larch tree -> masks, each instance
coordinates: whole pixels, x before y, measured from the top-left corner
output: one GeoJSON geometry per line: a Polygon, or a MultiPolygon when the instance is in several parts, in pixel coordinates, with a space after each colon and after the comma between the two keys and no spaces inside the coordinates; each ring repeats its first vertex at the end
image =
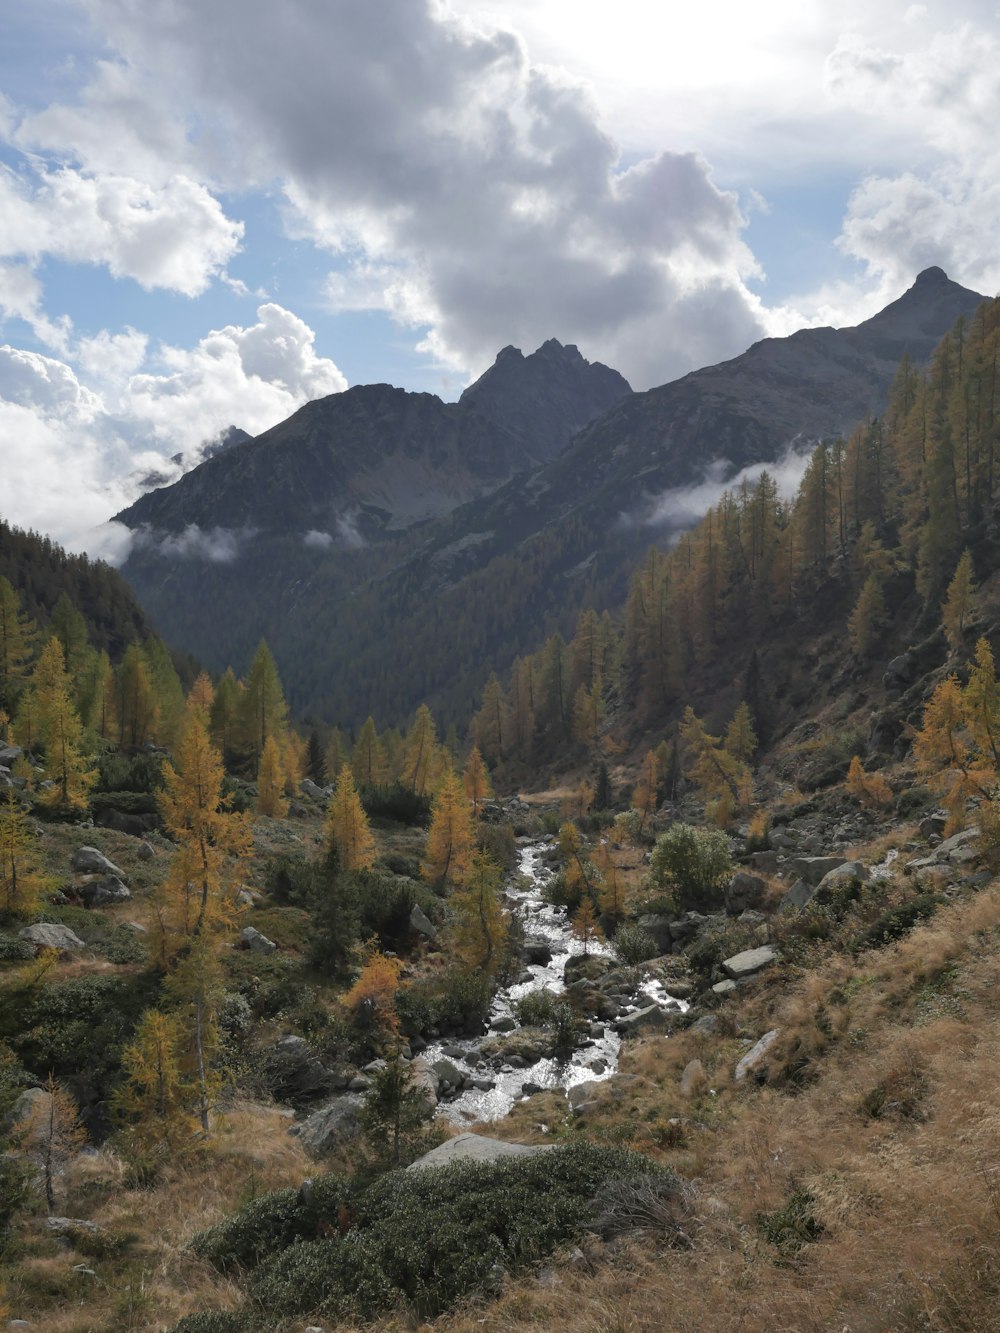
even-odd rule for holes
{"type": "Polygon", "coordinates": [[[632,805],[640,814],[639,832],[641,837],[646,825],[655,813],[658,805],[658,793],[660,777],[660,766],[657,753],[653,750],[649,750],[644,758],[633,794],[632,805]]]}
{"type": "Polygon", "coordinates": [[[324,762],[326,774],[333,781],[339,774],[344,764],[351,761],[351,752],[343,732],[338,728],[333,728],[330,734],[324,754],[324,762]]]}
{"type": "Polygon", "coordinates": [[[292,798],[300,794],[302,780],[306,776],[307,758],[307,743],[295,730],[290,729],[286,732],[280,752],[285,779],[285,793],[292,798]]]}
{"type": "Polygon", "coordinates": [[[6,913],[24,915],[34,910],[38,903],[44,884],[38,869],[34,835],[27,815],[16,798],[15,788],[8,787],[0,800],[0,910],[6,913]]]}
{"type": "Polygon", "coordinates": [[[871,573],[865,580],[857,601],[848,619],[848,631],[850,644],[855,657],[859,659],[867,658],[878,641],[880,631],[889,619],[882,589],[882,579],[877,573],[871,573]]]}
{"type": "Polygon", "coordinates": [[[361,728],[351,756],[351,760],[355,781],[362,786],[374,786],[386,781],[388,767],[384,750],[373,717],[369,716],[361,728]]]}
{"type": "Polygon", "coordinates": [[[239,721],[241,709],[241,694],[240,687],[230,666],[219,680],[209,711],[209,719],[212,742],[220,752],[226,765],[230,765],[239,730],[239,721]]]}
{"type": "Polygon", "coordinates": [[[267,738],[272,735],[283,740],[286,726],[287,708],[277,668],[267,643],[262,639],[253,658],[246,680],[246,689],[242,699],[242,720],[245,737],[255,760],[259,762],[267,738]]]}
{"type": "Polygon", "coordinates": [[[413,724],[406,738],[403,762],[402,782],[412,791],[419,795],[426,795],[433,785],[437,763],[437,733],[434,720],[428,707],[425,703],[418,708],[413,724]]]}
{"type": "Polygon", "coordinates": [[[56,1211],[55,1181],[72,1159],[77,1156],[88,1140],[79,1118],[78,1107],[72,1096],[49,1074],[45,1089],[47,1096],[34,1102],[26,1115],[14,1125],[10,1135],[13,1142],[36,1157],[40,1165],[48,1212],[53,1215],[56,1211]]]}
{"type": "Polygon", "coordinates": [[[376,863],[377,847],[358,793],[350,765],[345,762],[340,771],[328,810],[325,827],[328,846],[335,848],[340,868],[348,872],[369,869],[376,863]]]}
{"type": "Polygon", "coordinates": [[[187,697],[187,705],[201,709],[206,722],[209,722],[215,697],[215,691],[208,673],[203,671],[197,677],[187,697]]]}
{"type": "Polygon", "coordinates": [[[600,905],[603,914],[617,922],[623,921],[626,915],[624,892],[624,885],[621,874],[610,847],[606,842],[602,842],[594,851],[594,863],[601,878],[600,905]]]}
{"type": "Polygon", "coordinates": [[[85,720],[90,731],[100,739],[109,742],[117,741],[120,733],[118,714],[118,687],[113,666],[107,653],[102,651],[94,660],[87,692],[88,703],[85,720]]]}
{"type": "Polygon", "coordinates": [[[470,810],[460,779],[450,767],[442,779],[433,800],[424,862],[422,866],[423,875],[432,885],[452,887],[464,884],[470,870],[475,844],[475,838],[470,810]]]}
{"type": "Polygon", "coordinates": [[[484,690],[483,701],[472,722],[472,732],[476,745],[487,761],[495,766],[504,758],[506,722],[508,708],[502,685],[495,673],[491,673],[484,690]]]}
{"type": "Polygon", "coordinates": [[[748,764],[756,751],[758,743],[750,708],[746,701],[742,701],[738,706],[727,728],[723,744],[726,751],[738,759],[748,764]]]}
{"type": "Polygon", "coordinates": [[[587,957],[593,944],[602,938],[602,932],[598,923],[592,900],[589,894],[585,894],[582,899],[572,921],[572,934],[581,942],[583,956],[587,957]]]}
{"type": "Polygon", "coordinates": [[[184,1028],[180,1016],[148,1008],[143,1015],[132,1042],[122,1051],[121,1062],[123,1080],[113,1097],[113,1107],[117,1114],[131,1121],[131,1133],[140,1143],[177,1148],[190,1133],[191,1125],[188,1113],[190,1086],[182,1071],[184,1028]]]}
{"type": "Polygon", "coordinates": [[[185,698],[182,685],[168,650],[161,640],[154,636],[149,638],[143,646],[143,652],[148,665],[150,682],[157,705],[157,719],[155,731],[158,743],[172,749],[178,742],[185,725],[185,698]]]}
{"type": "Polygon", "coordinates": [[[288,813],[289,804],[284,795],[285,781],[285,773],[278,743],[274,736],[269,736],[264,745],[257,776],[258,794],[256,804],[257,813],[273,818],[281,818],[288,813]]]}
{"type": "Polygon", "coordinates": [[[510,923],[503,908],[500,893],[501,873],[499,868],[486,852],[477,852],[472,858],[462,889],[454,894],[450,902],[456,918],[455,931],[456,948],[463,961],[472,969],[493,972],[500,963],[510,923]]]}
{"type": "Polygon", "coordinates": [[[147,659],[138,645],[133,644],[127,648],[120,668],[119,685],[119,742],[122,747],[134,750],[153,740],[158,724],[158,709],[147,659]]]}
{"type": "Polygon", "coordinates": [[[12,712],[29,673],[34,644],[37,632],[31,619],[22,612],[20,599],[8,579],[0,575],[0,706],[12,712]]]}
{"type": "Polygon", "coordinates": [[[69,809],[86,807],[88,791],[97,776],[85,760],[83,728],[73,700],[73,689],[63,662],[63,649],[58,639],[53,636],[45,646],[33,673],[31,689],[37,705],[38,731],[45,753],[45,774],[54,784],[44,795],[46,803],[69,809]]]}
{"type": "Polygon", "coordinates": [[[307,776],[319,786],[325,785],[327,772],[323,750],[318,731],[314,727],[310,732],[307,744],[306,766],[307,776]]]}
{"type": "Polygon", "coordinates": [[[344,1003],[358,1025],[378,1031],[384,1036],[393,1036],[398,1032],[399,1018],[395,1005],[402,964],[398,958],[388,956],[379,950],[376,940],[369,940],[364,948],[360,975],[344,999],[344,1003]]]}
{"type": "Polygon", "coordinates": [[[463,775],[463,782],[465,793],[472,806],[473,813],[477,815],[483,802],[491,798],[493,793],[488,771],[479,748],[474,745],[470,751],[463,775]]]}
{"type": "Polygon", "coordinates": [[[189,709],[184,732],[174,763],[165,762],[163,772],[165,787],[159,798],[165,827],[177,846],[161,890],[160,917],[162,951],[171,952],[170,939],[177,945],[228,924],[233,909],[230,894],[241,862],[249,850],[249,832],[245,818],[226,809],[222,794],[224,772],[220,753],[212,746],[201,710],[189,709]]]}
{"type": "Polygon", "coordinates": [[[952,579],[948,587],[942,615],[943,623],[947,640],[952,648],[958,648],[962,641],[966,625],[974,611],[976,590],[973,575],[972,556],[967,547],[960,558],[952,579]]]}
{"type": "Polygon", "coordinates": [[[193,1109],[199,1120],[203,1135],[208,1136],[211,1129],[211,1115],[217,1101],[222,1082],[218,1059],[219,1049],[218,1011],[224,992],[224,976],[210,933],[206,930],[192,938],[185,951],[177,960],[166,984],[167,992],[173,1002],[181,1036],[177,1049],[182,1074],[193,1088],[193,1109]]]}

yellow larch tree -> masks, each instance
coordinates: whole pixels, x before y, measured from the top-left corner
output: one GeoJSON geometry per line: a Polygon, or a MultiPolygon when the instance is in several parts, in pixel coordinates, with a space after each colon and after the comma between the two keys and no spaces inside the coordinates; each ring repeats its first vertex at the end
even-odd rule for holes
{"type": "Polygon", "coordinates": [[[193,1092],[193,1108],[200,1122],[202,1133],[207,1137],[211,1127],[211,1114],[223,1085],[218,1059],[219,1044],[218,1011],[224,991],[224,977],[211,933],[206,930],[192,938],[185,951],[177,960],[166,984],[167,993],[176,1006],[174,1011],[181,1035],[177,1049],[182,1077],[190,1084],[193,1092]]]}
{"type": "Polygon", "coordinates": [[[458,954],[470,968],[492,972],[500,964],[509,926],[509,918],[503,907],[500,894],[501,874],[498,866],[486,852],[477,852],[473,857],[462,889],[452,896],[450,903],[455,913],[455,941],[458,954]]]}
{"type": "Polygon", "coordinates": [[[297,731],[289,730],[286,735],[281,750],[281,758],[285,776],[284,788],[287,795],[293,797],[300,794],[302,780],[306,775],[308,760],[308,743],[297,731]]]}
{"type": "Polygon", "coordinates": [[[344,998],[345,1006],[360,1025],[376,1028],[386,1035],[393,1035],[398,1031],[399,1019],[395,1006],[395,996],[398,989],[402,964],[398,958],[391,958],[381,952],[375,939],[366,942],[362,952],[362,967],[359,977],[344,998]]]}
{"type": "Polygon", "coordinates": [[[624,885],[621,873],[609,844],[602,841],[594,852],[594,862],[601,879],[600,902],[601,911],[607,916],[619,921],[623,920],[625,916],[624,885]]]}
{"type": "Polygon", "coordinates": [[[480,805],[494,795],[486,765],[478,747],[474,745],[470,752],[463,775],[463,782],[465,793],[471,804],[473,812],[478,815],[480,805]]]}
{"type": "Polygon", "coordinates": [[[859,756],[855,755],[852,759],[844,785],[846,790],[862,804],[875,808],[884,808],[890,804],[892,799],[892,791],[884,775],[880,773],[867,773],[859,756]]]}
{"type": "Polygon", "coordinates": [[[45,882],[39,873],[34,847],[35,841],[28,818],[16,798],[14,788],[9,786],[0,801],[0,911],[22,915],[31,912],[38,903],[45,882]]]}
{"type": "Polygon", "coordinates": [[[464,884],[470,868],[475,845],[475,838],[470,810],[460,781],[455,771],[448,767],[440,783],[433,800],[425,857],[422,869],[424,877],[434,885],[451,887],[464,884]]]}
{"type": "Polygon", "coordinates": [[[267,737],[262,753],[257,778],[258,792],[256,804],[256,813],[275,818],[281,818],[288,812],[289,804],[284,795],[286,777],[278,744],[274,735],[267,737]]]}
{"type": "Polygon", "coordinates": [[[87,794],[97,775],[89,766],[83,753],[83,727],[73,701],[73,688],[65,668],[62,644],[53,636],[43,650],[32,678],[31,690],[36,702],[39,735],[44,748],[46,777],[55,784],[42,796],[46,803],[71,808],[86,808],[87,794]]]}
{"type": "Polygon", "coordinates": [[[592,900],[589,894],[585,894],[582,899],[572,921],[572,933],[581,943],[583,956],[587,958],[592,945],[604,936],[598,923],[592,900]]]}
{"type": "Polygon", "coordinates": [[[632,798],[632,807],[640,813],[639,835],[655,813],[658,801],[659,765],[658,756],[654,750],[649,750],[644,759],[632,798]]]}
{"type": "Polygon", "coordinates": [[[974,611],[976,591],[971,553],[967,547],[963,552],[948,588],[942,610],[942,618],[947,640],[952,649],[960,646],[967,623],[974,611]]]}
{"type": "Polygon", "coordinates": [[[50,1073],[45,1088],[48,1096],[33,1103],[25,1116],[13,1126],[10,1135],[13,1142],[36,1157],[40,1165],[48,1213],[56,1213],[55,1182],[72,1159],[77,1156],[88,1140],[79,1118],[79,1111],[75,1100],[50,1073]]]}
{"type": "Polygon", "coordinates": [[[369,869],[375,864],[377,849],[354,779],[350,765],[345,762],[341,768],[329,806],[325,826],[327,845],[336,849],[340,868],[347,871],[369,869]]]}
{"type": "Polygon", "coordinates": [[[196,678],[187,697],[188,706],[200,709],[205,716],[206,722],[210,718],[215,697],[215,690],[207,673],[203,671],[196,678]]]}
{"type": "Polygon", "coordinates": [[[162,1144],[176,1149],[191,1133],[192,1126],[188,1110],[191,1088],[182,1071],[184,1028],[179,1016],[150,1009],[143,1014],[132,1043],[125,1048],[120,1059],[124,1078],[113,1098],[113,1109],[131,1122],[130,1133],[139,1143],[153,1145],[162,1144]]]}
{"type": "Polygon", "coordinates": [[[388,767],[384,748],[380,740],[373,717],[369,716],[361,728],[351,756],[351,760],[355,781],[362,786],[374,786],[386,781],[388,767]]]}
{"type": "Polygon", "coordinates": [[[415,716],[414,722],[406,738],[403,761],[402,778],[404,785],[417,794],[424,795],[433,788],[436,768],[439,764],[436,725],[427,705],[421,705],[415,716]]]}

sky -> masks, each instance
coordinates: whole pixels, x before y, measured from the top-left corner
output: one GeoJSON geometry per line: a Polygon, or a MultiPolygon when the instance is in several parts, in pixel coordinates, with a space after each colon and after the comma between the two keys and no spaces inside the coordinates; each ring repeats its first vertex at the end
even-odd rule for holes
{"type": "Polygon", "coordinates": [[[453,399],[510,343],[528,352],[553,336],[648,388],[808,324],[856,324],[896,297],[931,263],[985,295],[1000,291],[1000,9],[996,3],[880,0],[704,0],[698,5],[659,0],[200,0],[37,0],[5,7],[0,23],[0,516],[111,560],[121,556],[120,534],[104,522],[136,496],[138,479],[179,453],[185,468],[231,423],[256,435],[310,400],[358,383],[387,382],[453,399]]]}

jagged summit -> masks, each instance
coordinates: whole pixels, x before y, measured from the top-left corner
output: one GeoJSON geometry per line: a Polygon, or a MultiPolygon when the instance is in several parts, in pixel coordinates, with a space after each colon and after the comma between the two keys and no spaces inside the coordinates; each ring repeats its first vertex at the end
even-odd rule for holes
{"type": "Polygon", "coordinates": [[[462,393],[459,402],[511,430],[541,464],[556,458],[573,436],[633,391],[622,375],[599,362],[589,363],[574,344],[564,345],[552,337],[527,357],[515,346],[502,348],[493,365],[462,393]]]}

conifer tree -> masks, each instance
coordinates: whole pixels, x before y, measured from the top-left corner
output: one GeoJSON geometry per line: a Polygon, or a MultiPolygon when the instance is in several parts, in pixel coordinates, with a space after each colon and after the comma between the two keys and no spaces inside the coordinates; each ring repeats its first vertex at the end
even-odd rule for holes
{"type": "Polygon", "coordinates": [[[977,643],[968,683],[962,693],[962,706],[969,734],[978,752],[981,768],[1000,774],[1000,686],[997,681],[993,654],[988,639],[980,638],[977,643]]]}
{"type": "Polygon", "coordinates": [[[144,645],[143,652],[148,666],[150,683],[157,707],[156,738],[160,744],[173,749],[179,740],[185,724],[185,698],[182,685],[168,650],[161,640],[151,636],[144,645]]]}
{"type": "Polygon", "coordinates": [[[572,821],[566,821],[560,827],[558,837],[560,855],[563,861],[565,884],[571,895],[577,896],[583,893],[591,894],[594,890],[593,872],[584,855],[578,828],[572,821]]]}
{"type": "Polygon", "coordinates": [[[280,748],[280,755],[285,777],[285,791],[288,796],[296,796],[300,793],[302,780],[305,776],[307,760],[307,744],[294,729],[289,729],[280,748]]]}
{"type": "Polygon", "coordinates": [[[508,922],[500,898],[501,871],[487,853],[481,851],[473,855],[461,889],[452,896],[450,903],[456,915],[456,947],[461,958],[473,969],[491,972],[498,966],[507,934],[508,922]]]}
{"type": "Polygon", "coordinates": [[[418,795],[425,795],[431,790],[435,777],[435,770],[438,764],[436,727],[429,709],[425,704],[418,708],[413,724],[406,738],[404,754],[402,780],[405,786],[418,795]]]}
{"type": "Polygon", "coordinates": [[[649,749],[643,762],[633,795],[632,802],[633,808],[639,811],[640,817],[639,831],[640,836],[646,824],[652,817],[657,807],[659,776],[659,764],[655,751],[649,749]]]}
{"type": "Polygon", "coordinates": [[[706,804],[706,811],[716,823],[727,823],[737,804],[747,804],[752,795],[749,771],[745,763],[720,746],[720,738],[709,734],[690,706],[685,709],[680,730],[687,757],[686,774],[697,786],[706,804]]]}
{"type": "Polygon", "coordinates": [[[483,701],[472,722],[472,733],[476,746],[489,763],[495,766],[504,756],[506,720],[508,708],[503,689],[495,673],[491,673],[484,690],[483,701]]]}
{"type": "Polygon", "coordinates": [[[15,1124],[11,1133],[12,1140],[39,1160],[48,1213],[56,1213],[55,1180],[69,1162],[82,1150],[88,1138],[80,1122],[78,1108],[73,1098],[50,1073],[45,1088],[47,1097],[34,1103],[25,1116],[15,1124]]]}
{"type": "Polygon", "coordinates": [[[307,744],[306,767],[308,777],[319,786],[323,786],[326,781],[326,769],[323,750],[318,732],[314,727],[310,733],[307,744]]]}
{"type": "Polygon", "coordinates": [[[15,789],[9,786],[0,798],[0,912],[22,915],[29,913],[36,907],[43,887],[34,847],[35,841],[28,818],[15,796],[15,789]]]}
{"type": "Polygon", "coordinates": [[[602,932],[598,923],[591,898],[589,894],[585,894],[573,918],[572,925],[572,931],[574,935],[582,944],[582,953],[584,957],[589,956],[590,949],[594,942],[600,940],[602,936],[602,932]]]}
{"type": "Polygon", "coordinates": [[[387,777],[387,763],[384,750],[379,737],[374,719],[370,715],[361,728],[352,755],[351,760],[355,781],[362,786],[374,786],[385,782],[387,777]]]}
{"type": "MultiPolygon", "coordinates": [[[[215,697],[215,692],[211,679],[206,672],[202,671],[197,677],[187,697],[187,706],[199,708],[202,712],[206,723],[210,725],[211,715],[215,697]]],[[[221,745],[217,747],[222,749],[221,745]]]]}
{"type": "Polygon", "coordinates": [[[601,879],[600,902],[601,913],[619,923],[625,917],[624,886],[619,869],[608,844],[602,842],[595,850],[594,861],[601,879]]]}
{"type": "Polygon", "coordinates": [[[289,804],[284,796],[285,774],[277,741],[274,736],[269,736],[265,743],[258,772],[258,793],[256,805],[256,813],[275,818],[282,818],[288,813],[289,804]]]}
{"type": "Polygon", "coordinates": [[[151,1145],[164,1144],[175,1149],[190,1133],[190,1124],[187,1112],[190,1090],[182,1072],[183,1027],[179,1016],[148,1008],[143,1015],[132,1042],[122,1051],[121,1066],[124,1077],[113,1098],[113,1106],[117,1113],[133,1122],[131,1133],[142,1143],[151,1145]]]}
{"type": "Polygon", "coordinates": [[[472,746],[463,775],[463,782],[465,793],[472,806],[473,813],[477,815],[481,804],[492,797],[493,793],[488,771],[477,746],[472,746]]]}
{"type": "Polygon", "coordinates": [[[339,865],[342,870],[349,872],[371,868],[375,864],[377,849],[349,764],[343,763],[328,810],[325,828],[327,845],[336,849],[339,865]]]}
{"type": "Polygon", "coordinates": [[[361,973],[353,986],[344,998],[344,1004],[359,1024],[379,1031],[389,1037],[399,1031],[399,1016],[395,1006],[395,999],[402,965],[399,959],[382,953],[374,939],[368,941],[363,952],[361,973]]]}
{"type": "Polygon", "coordinates": [[[879,633],[888,618],[880,577],[873,572],[866,579],[856,604],[850,615],[848,622],[849,637],[853,654],[860,659],[867,658],[878,639],[879,633]]]}
{"type": "Polygon", "coordinates": [[[610,809],[612,802],[612,793],[609,769],[606,761],[602,759],[598,766],[595,782],[594,808],[599,811],[610,809]]]}
{"type": "Polygon", "coordinates": [[[341,729],[334,727],[330,734],[324,756],[324,763],[327,777],[333,780],[340,772],[344,764],[351,762],[351,752],[341,729]]]}
{"type": "Polygon", "coordinates": [[[975,604],[975,588],[971,552],[965,548],[949,585],[943,607],[943,621],[946,637],[952,648],[957,648],[961,644],[966,624],[972,615],[975,604]]]}
{"type": "Polygon", "coordinates": [[[22,612],[19,598],[8,579],[0,575],[0,706],[12,712],[29,673],[31,657],[37,632],[32,621],[22,612]]]}
{"type": "Polygon", "coordinates": [[[209,715],[212,742],[222,755],[226,767],[231,767],[234,748],[239,728],[239,720],[241,709],[241,695],[238,683],[230,666],[220,679],[211,704],[209,715]]]}
{"type": "Polygon", "coordinates": [[[757,749],[757,739],[749,706],[744,700],[740,702],[728,726],[724,741],[724,747],[727,752],[745,763],[749,763],[757,749]]]}
{"type": "Polygon", "coordinates": [[[119,708],[120,744],[124,747],[134,750],[153,740],[158,724],[158,704],[155,698],[148,662],[139,646],[133,644],[127,648],[120,670],[120,697],[119,708]]]}
{"type": "Polygon", "coordinates": [[[453,770],[448,769],[440,783],[433,801],[424,862],[422,868],[423,875],[432,885],[452,887],[464,884],[470,870],[475,844],[475,839],[470,811],[460,780],[453,770]]]}
{"type": "MultiPolygon", "coordinates": [[[[413,1066],[394,1055],[374,1076],[365,1099],[362,1121],[365,1130],[377,1152],[387,1157],[390,1163],[397,1167],[402,1164],[404,1147],[414,1143],[422,1127],[434,1117],[434,1107],[425,1090],[413,1084],[413,1066]]],[[[412,1155],[414,1150],[411,1146],[408,1155],[412,1155]]]]}
{"type": "Polygon", "coordinates": [[[223,975],[209,930],[205,930],[192,938],[184,954],[180,957],[167,981],[167,990],[174,1003],[182,1037],[179,1047],[182,1073],[193,1086],[195,1112],[199,1119],[203,1135],[208,1136],[211,1128],[211,1114],[217,1101],[222,1082],[217,1060],[219,1043],[218,1010],[224,991],[223,975]]]}
{"type": "Polygon", "coordinates": [[[113,667],[107,653],[103,651],[94,658],[86,691],[87,705],[85,716],[86,725],[93,734],[102,740],[109,742],[117,741],[120,735],[118,715],[118,687],[113,667]]]}
{"type": "Polygon", "coordinates": [[[96,776],[86,762],[83,752],[83,728],[73,702],[73,690],[63,663],[63,651],[59,640],[52,637],[43,650],[32,678],[31,690],[37,706],[38,730],[45,753],[46,776],[55,784],[45,796],[47,803],[68,808],[84,808],[87,803],[87,793],[96,776]]]}
{"type": "Polygon", "coordinates": [[[262,639],[253,658],[246,682],[246,689],[241,706],[243,729],[254,759],[258,762],[268,736],[274,735],[280,741],[285,733],[287,709],[280,680],[274,659],[266,642],[262,639]]]}
{"type": "Polygon", "coordinates": [[[88,646],[88,634],[85,620],[66,593],[62,592],[51,612],[51,631],[59,641],[63,651],[63,663],[70,680],[75,683],[82,681],[88,646]]]}

